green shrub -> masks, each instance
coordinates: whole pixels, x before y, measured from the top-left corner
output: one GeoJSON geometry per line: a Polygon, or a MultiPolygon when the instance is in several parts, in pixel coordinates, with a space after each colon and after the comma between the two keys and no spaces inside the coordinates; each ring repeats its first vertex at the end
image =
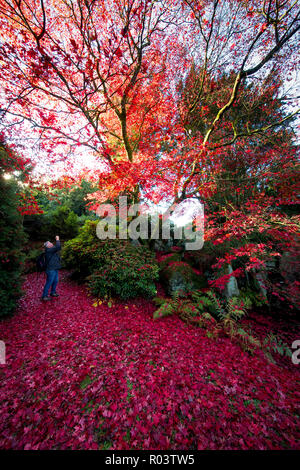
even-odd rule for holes
{"type": "Polygon", "coordinates": [[[43,240],[45,241],[45,236],[46,238],[49,232],[50,224],[49,219],[43,214],[24,214],[23,224],[24,230],[30,241],[43,240]]]}
{"type": "Polygon", "coordinates": [[[174,253],[169,253],[165,255],[161,258],[159,262],[159,266],[160,270],[162,270],[166,268],[170,263],[176,262],[180,262],[182,259],[182,257],[180,253],[172,252],[174,253]]]}
{"type": "Polygon", "coordinates": [[[264,338],[263,343],[264,346],[267,351],[271,354],[276,353],[282,356],[285,356],[290,358],[292,355],[292,351],[288,344],[284,342],[281,338],[277,337],[275,334],[271,332],[264,338]]]}
{"type": "Polygon", "coordinates": [[[140,296],[153,297],[156,292],[155,282],[158,278],[158,267],[153,253],[145,247],[133,246],[128,240],[101,240],[96,237],[96,221],[87,221],[84,226],[80,229],[79,234],[76,238],[65,243],[63,251],[63,257],[66,267],[72,269],[76,276],[80,279],[87,280],[90,292],[98,298],[114,296],[118,296],[124,299],[140,296]]]}
{"type": "Polygon", "coordinates": [[[24,219],[24,227],[26,232],[31,240],[54,240],[55,236],[59,235],[62,240],[70,240],[78,234],[80,223],[79,217],[66,206],[58,206],[55,210],[51,210],[42,214],[26,215],[24,219]]]}
{"type": "Polygon", "coordinates": [[[42,245],[40,243],[40,246],[36,247],[37,246],[32,246],[26,247],[25,251],[24,249],[25,255],[25,263],[24,270],[25,274],[35,272],[37,271],[37,267],[36,263],[38,256],[42,253],[43,249],[42,245]]]}
{"type": "Polygon", "coordinates": [[[154,282],[158,277],[158,269],[154,262],[145,257],[145,253],[140,250],[134,249],[135,253],[124,244],[113,248],[113,253],[109,254],[108,261],[101,267],[101,271],[97,271],[88,277],[89,287],[90,292],[95,296],[99,298],[117,296],[123,299],[133,298],[138,296],[153,297],[156,293],[156,287],[154,282]]]}
{"type": "Polygon", "coordinates": [[[71,270],[77,279],[83,280],[100,266],[98,258],[98,251],[100,247],[101,240],[98,239],[96,235],[96,230],[97,222],[89,220],[85,222],[84,226],[79,229],[79,234],[74,238],[66,242],[62,250],[62,258],[66,267],[71,270]]]}
{"type": "Polygon", "coordinates": [[[5,316],[13,313],[16,306],[16,302],[21,293],[21,275],[23,266],[24,256],[22,252],[22,248],[25,241],[25,237],[22,225],[22,217],[17,208],[19,203],[17,195],[17,183],[12,179],[6,181],[0,171],[0,192],[1,196],[0,201],[0,316],[5,316]]]}
{"type": "MultiPolygon", "coordinates": [[[[49,221],[49,233],[48,237],[53,238],[58,235],[64,240],[72,239],[78,234],[79,226],[78,216],[72,211],[68,207],[62,206],[57,208],[54,212],[48,215],[49,221]]],[[[47,239],[47,235],[43,229],[44,234],[47,239]]]]}

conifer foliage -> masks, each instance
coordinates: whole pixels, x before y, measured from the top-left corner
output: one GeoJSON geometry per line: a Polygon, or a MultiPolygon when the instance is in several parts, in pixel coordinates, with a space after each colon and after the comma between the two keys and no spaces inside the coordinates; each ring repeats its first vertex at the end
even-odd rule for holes
{"type": "Polygon", "coordinates": [[[0,144],[0,245],[0,316],[6,316],[14,311],[17,299],[21,293],[21,276],[23,261],[22,249],[25,239],[22,223],[22,216],[19,209],[18,184],[9,171],[13,169],[11,164],[15,165],[15,161],[2,141],[0,144]]]}

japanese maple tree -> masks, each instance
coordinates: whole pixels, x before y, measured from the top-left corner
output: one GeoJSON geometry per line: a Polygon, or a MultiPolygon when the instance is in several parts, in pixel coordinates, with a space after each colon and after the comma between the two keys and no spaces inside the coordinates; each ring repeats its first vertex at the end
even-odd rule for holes
{"type": "MultiPolygon", "coordinates": [[[[296,203],[295,190],[298,183],[296,149],[293,143],[293,132],[287,127],[299,111],[292,107],[293,94],[286,91],[286,81],[292,78],[298,63],[296,35],[300,29],[298,3],[290,0],[213,1],[183,0],[109,0],[105,1],[72,0],[0,0],[0,22],[3,33],[0,58],[3,71],[1,78],[1,96],[2,122],[8,139],[29,148],[35,143],[35,150],[46,165],[65,162],[65,172],[74,172],[74,157],[85,149],[98,161],[93,177],[99,181],[98,201],[113,199],[121,193],[130,193],[157,201],[167,198],[170,203],[193,197],[205,202],[211,219],[206,236],[216,241],[241,236],[251,232],[250,226],[268,230],[277,239],[283,223],[284,233],[297,231],[295,224],[273,210],[279,205],[296,203]],[[275,233],[271,220],[276,220],[275,233]]],[[[276,253],[273,246],[268,251],[276,253]]]]}

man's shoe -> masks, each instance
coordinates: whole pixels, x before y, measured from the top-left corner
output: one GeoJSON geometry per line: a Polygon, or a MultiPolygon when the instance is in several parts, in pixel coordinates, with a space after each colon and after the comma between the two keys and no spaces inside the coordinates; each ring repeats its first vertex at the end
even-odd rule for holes
{"type": "Polygon", "coordinates": [[[52,297],[59,297],[59,294],[55,293],[49,295],[52,297]]]}
{"type": "Polygon", "coordinates": [[[45,296],[47,297],[42,297],[41,301],[42,300],[43,301],[47,301],[51,300],[50,297],[45,296]]]}

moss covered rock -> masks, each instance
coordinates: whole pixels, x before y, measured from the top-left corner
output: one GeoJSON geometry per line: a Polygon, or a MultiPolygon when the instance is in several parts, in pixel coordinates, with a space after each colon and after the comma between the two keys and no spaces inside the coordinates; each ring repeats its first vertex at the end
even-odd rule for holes
{"type": "Polygon", "coordinates": [[[168,294],[172,295],[176,293],[180,295],[193,290],[202,288],[207,286],[205,278],[196,274],[193,268],[187,263],[183,261],[172,261],[160,271],[160,278],[166,288],[168,294]]]}

